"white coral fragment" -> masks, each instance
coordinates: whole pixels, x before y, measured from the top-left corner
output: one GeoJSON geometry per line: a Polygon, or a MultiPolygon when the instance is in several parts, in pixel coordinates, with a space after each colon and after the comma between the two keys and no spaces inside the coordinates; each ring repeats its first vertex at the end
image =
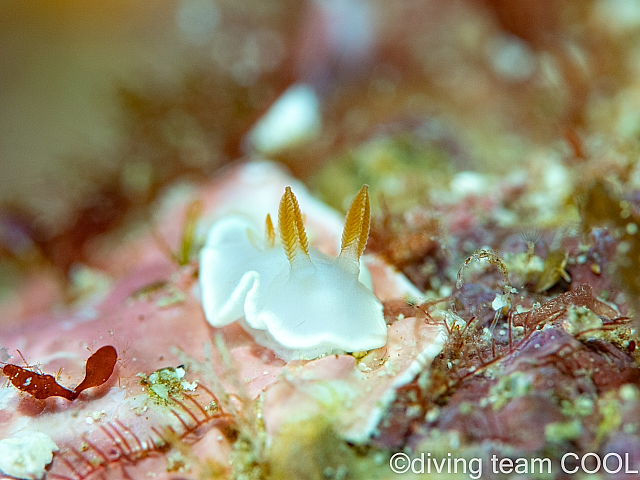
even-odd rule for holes
{"type": "Polygon", "coordinates": [[[347,215],[340,254],[336,260],[309,246],[296,197],[288,186],[280,203],[278,221],[281,245],[277,244],[270,216],[266,222],[266,233],[263,239],[251,223],[239,217],[225,217],[212,226],[200,259],[200,277],[203,306],[206,318],[213,326],[220,327],[244,317],[243,327],[253,334],[257,342],[274,350],[277,355],[286,360],[297,359],[310,359],[337,351],[364,351],[384,346],[387,340],[387,328],[382,312],[382,305],[360,278],[360,257],[366,244],[369,228],[369,205],[368,190],[365,185],[354,201],[347,215]]]}
{"type": "Polygon", "coordinates": [[[0,470],[6,474],[21,479],[41,479],[45,474],[45,467],[52,461],[53,453],[58,450],[57,446],[47,434],[39,432],[29,432],[0,440],[0,470]]]}

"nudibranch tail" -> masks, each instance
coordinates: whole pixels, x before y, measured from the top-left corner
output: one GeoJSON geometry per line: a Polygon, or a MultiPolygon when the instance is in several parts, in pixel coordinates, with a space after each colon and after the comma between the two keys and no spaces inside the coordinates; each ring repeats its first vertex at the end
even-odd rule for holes
{"type": "Polygon", "coordinates": [[[275,243],[275,231],[270,214],[267,214],[265,221],[265,236],[267,243],[268,248],[274,247],[275,243]]]}
{"type": "Polygon", "coordinates": [[[309,248],[302,217],[297,200],[290,187],[288,185],[281,199],[279,207],[278,222],[281,239],[288,261],[292,264],[297,255],[299,249],[302,251],[309,260],[309,248]]]}
{"type": "Polygon", "coordinates": [[[365,183],[352,202],[346,217],[345,226],[343,231],[340,255],[341,258],[349,258],[358,261],[365,249],[368,238],[370,226],[370,204],[368,190],[368,186],[365,183]]]}

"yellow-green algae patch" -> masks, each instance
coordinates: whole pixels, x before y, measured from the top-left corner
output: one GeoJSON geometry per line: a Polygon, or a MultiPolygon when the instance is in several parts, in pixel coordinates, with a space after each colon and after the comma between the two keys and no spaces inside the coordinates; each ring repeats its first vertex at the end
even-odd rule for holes
{"type": "Polygon", "coordinates": [[[509,375],[500,377],[498,383],[491,387],[487,400],[492,406],[494,410],[498,410],[508,403],[512,400],[526,395],[533,390],[531,379],[529,375],[520,371],[516,371],[509,375]]]}
{"type": "Polygon", "coordinates": [[[142,373],[136,375],[141,378],[140,383],[147,388],[147,392],[150,398],[154,399],[157,403],[166,405],[171,402],[171,398],[180,398],[184,392],[194,392],[197,386],[197,382],[189,382],[183,379],[186,372],[184,367],[180,366],[176,368],[172,367],[167,367],[157,370],[149,375],[142,373]]]}
{"type": "Polygon", "coordinates": [[[365,478],[372,479],[381,478],[388,460],[386,454],[372,448],[366,449],[358,449],[349,445],[335,430],[329,420],[323,416],[317,416],[306,420],[286,423],[273,439],[269,452],[269,480],[282,480],[294,478],[310,480],[365,478]]]}
{"type": "Polygon", "coordinates": [[[596,330],[602,328],[603,324],[602,320],[592,311],[586,307],[578,306],[578,307],[571,305],[567,311],[567,316],[563,326],[566,331],[572,335],[575,335],[592,330],[596,330]]]}

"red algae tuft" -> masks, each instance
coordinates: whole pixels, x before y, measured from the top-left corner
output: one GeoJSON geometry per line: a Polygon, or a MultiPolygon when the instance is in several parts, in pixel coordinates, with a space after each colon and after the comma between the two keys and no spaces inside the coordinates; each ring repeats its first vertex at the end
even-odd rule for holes
{"type": "Polygon", "coordinates": [[[73,391],[59,384],[54,376],[35,371],[31,369],[7,363],[3,368],[3,374],[7,376],[12,385],[18,389],[29,394],[36,399],[41,400],[56,396],[64,398],[70,401],[75,400],[79,395],[84,390],[102,385],[108,380],[113,372],[117,359],[116,349],[112,346],[104,346],[89,357],[86,364],[86,374],[84,379],[73,391]]]}

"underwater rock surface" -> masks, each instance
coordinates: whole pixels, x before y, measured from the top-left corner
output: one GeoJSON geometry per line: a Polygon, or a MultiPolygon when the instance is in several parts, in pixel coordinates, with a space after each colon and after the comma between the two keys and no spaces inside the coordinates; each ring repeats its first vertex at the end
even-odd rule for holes
{"type": "MultiPolygon", "coordinates": [[[[496,226],[496,217],[504,217],[503,201],[473,201],[461,194],[400,215],[387,212],[373,220],[373,247],[362,257],[371,275],[374,295],[381,301],[388,330],[388,344],[376,350],[286,362],[253,339],[237,322],[216,329],[207,323],[201,306],[196,261],[199,234],[220,218],[235,213],[260,222],[266,210],[275,211],[285,186],[292,185],[305,209],[309,244],[335,257],[342,228],[342,217],[318,201],[275,163],[255,162],[231,166],[205,186],[169,190],[156,209],[154,224],[125,237],[97,239],[84,272],[75,276],[76,303],[65,309],[51,307],[35,315],[15,317],[0,329],[2,361],[22,366],[18,348],[31,371],[55,376],[62,387],[73,388],[83,377],[86,359],[101,346],[112,345],[119,354],[114,374],[102,384],[82,392],[74,402],[53,396],[39,401],[11,385],[0,391],[0,440],[42,432],[58,447],[46,471],[47,479],[134,478],[152,473],[156,478],[265,477],[269,471],[284,475],[292,461],[297,469],[345,469],[360,478],[375,470],[383,478],[389,456],[398,450],[489,459],[491,455],[559,459],[565,452],[621,452],[637,462],[636,420],[640,403],[637,334],[624,291],[614,276],[618,265],[624,265],[618,239],[607,228],[595,228],[581,237],[575,232],[558,236],[550,227],[532,241],[513,225],[496,226]],[[393,262],[426,289],[422,294],[391,266],[393,262]],[[498,250],[475,249],[478,244],[496,246],[498,250]],[[203,215],[194,218],[195,201],[203,215]],[[180,255],[166,245],[179,245],[180,255]]],[[[533,182],[508,195],[511,201],[521,201],[541,187],[533,182]]]]}
{"type": "MultiPolygon", "coordinates": [[[[355,442],[367,442],[398,387],[409,382],[441,350],[441,327],[408,317],[389,326],[389,343],[360,359],[346,355],[332,356],[310,362],[299,361],[286,364],[235,324],[215,330],[204,320],[193,264],[177,265],[156,240],[160,235],[169,246],[179,244],[188,204],[195,197],[203,204],[203,226],[231,212],[251,214],[255,205],[276,205],[286,185],[295,185],[302,204],[306,189],[270,162],[236,165],[204,187],[168,197],[158,212],[155,229],[145,229],[118,245],[110,240],[96,246],[89,266],[106,273],[109,282],[97,282],[91,294],[77,301],[74,307],[17,319],[0,330],[3,346],[12,357],[8,363],[21,364],[17,348],[33,370],[54,375],[59,370],[59,384],[70,387],[80,382],[88,352],[112,344],[119,354],[114,374],[101,386],[85,391],[73,402],[57,397],[37,400],[13,387],[0,390],[0,439],[31,432],[45,432],[58,446],[46,478],[122,478],[125,473],[135,479],[152,472],[155,478],[175,478],[171,472],[180,472],[181,478],[194,478],[212,465],[226,472],[234,441],[245,432],[248,418],[266,440],[277,434],[281,422],[334,412],[336,434],[355,442]],[[266,391],[258,417],[252,417],[257,399],[266,391]],[[186,374],[176,374],[183,363],[186,374]]],[[[311,244],[334,255],[342,228],[340,216],[316,201],[306,203],[306,222],[311,244]]],[[[364,256],[372,277],[373,290],[382,302],[418,293],[414,286],[376,257],[364,256]]]]}

